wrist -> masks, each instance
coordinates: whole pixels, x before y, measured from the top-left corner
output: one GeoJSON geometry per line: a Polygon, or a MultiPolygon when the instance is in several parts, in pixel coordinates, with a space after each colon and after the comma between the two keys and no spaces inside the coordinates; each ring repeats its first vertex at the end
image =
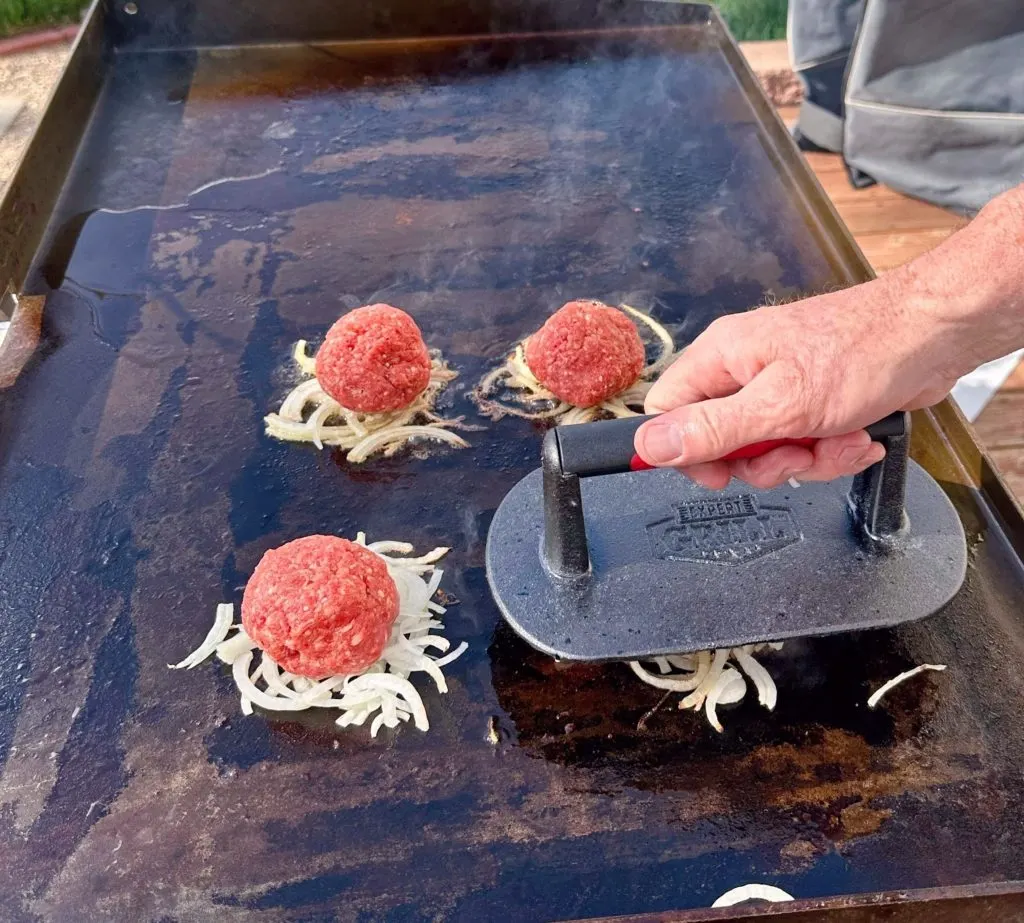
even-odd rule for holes
{"type": "Polygon", "coordinates": [[[959,377],[979,365],[1024,345],[1024,185],[991,201],[970,224],[929,253],[883,277],[893,288],[894,301],[937,359],[937,370],[951,377],[959,377]]]}

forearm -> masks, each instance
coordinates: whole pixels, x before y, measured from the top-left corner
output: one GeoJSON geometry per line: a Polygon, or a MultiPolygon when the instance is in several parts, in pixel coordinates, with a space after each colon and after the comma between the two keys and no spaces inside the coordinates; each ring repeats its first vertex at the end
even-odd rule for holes
{"type": "Polygon", "coordinates": [[[994,200],[966,227],[930,253],[869,283],[804,300],[732,315],[715,321],[656,382],[647,396],[647,410],[664,414],[638,430],[636,449],[649,464],[677,467],[709,488],[720,489],[734,476],[767,489],[795,475],[802,480],[827,480],[857,473],[880,459],[883,451],[862,428],[896,410],[915,410],[944,399],[958,378],[981,363],[1024,346],[1024,185],[994,200]],[[720,460],[738,448],[767,438],[818,436],[814,449],[783,445],[758,459],[727,462],[720,460]]]}
{"type": "Polygon", "coordinates": [[[942,371],[956,378],[982,363],[1024,346],[1024,184],[992,200],[970,224],[933,250],[879,281],[894,286],[895,302],[908,312],[924,314],[937,340],[936,348],[942,355],[942,371]]]}

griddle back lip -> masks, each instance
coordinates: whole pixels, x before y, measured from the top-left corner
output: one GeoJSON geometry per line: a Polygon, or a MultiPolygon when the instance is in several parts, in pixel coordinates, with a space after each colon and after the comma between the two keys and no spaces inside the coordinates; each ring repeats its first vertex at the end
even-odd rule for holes
{"type": "Polygon", "coordinates": [[[691,25],[725,31],[724,23],[709,4],[667,2],[655,0],[496,0],[371,0],[342,4],[329,0],[309,0],[296,4],[226,0],[148,0],[131,15],[120,2],[111,3],[107,25],[119,49],[127,51],[157,51],[286,43],[327,44],[338,42],[390,41],[506,36],[519,37],[596,29],[691,25]]]}

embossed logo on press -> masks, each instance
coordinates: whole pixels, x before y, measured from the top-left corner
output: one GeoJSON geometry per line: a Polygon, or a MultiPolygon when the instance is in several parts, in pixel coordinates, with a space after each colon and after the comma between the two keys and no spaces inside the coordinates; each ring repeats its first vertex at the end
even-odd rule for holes
{"type": "Polygon", "coordinates": [[[762,505],[752,493],[690,500],[674,505],[674,515],[649,524],[646,528],[654,555],[659,559],[739,565],[772,553],[803,539],[791,510],[784,506],[762,505]]]}

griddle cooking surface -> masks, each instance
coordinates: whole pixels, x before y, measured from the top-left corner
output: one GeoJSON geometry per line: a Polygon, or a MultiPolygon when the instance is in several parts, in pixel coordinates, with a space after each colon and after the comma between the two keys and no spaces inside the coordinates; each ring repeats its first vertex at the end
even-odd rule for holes
{"type": "Polygon", "coordinates": [[[563,667],[530,650],[501,625],[484,577],[484,537],[495,505],[539,459],[540,432],[512,418],[472,436],[473,449],[350,467],[336,454],[266,440],[260,421],[290,386],[289,349],[300,336],[316,341],[343,309],[383,299],[407,308],[462,374],[447,411],[474,414],[466,391],[511,345],[570,297],[624,300],[648,309],[685,344],[718,314],[839,281],[773,165],[766,140],[725,60],[700,27],[604,42],[594,38],[333,50],[329,47],[118,56],[65,197],[43,272],[51,285],[41,350],[0,406],[2,556],[0,563],[0,917],[65,920],[549,919],[707,905],[728,887],[767,878],[800,897],[1023,877],[1020,571],[968,493],[950,486],[976,546],[966,588],[946,612],[916,628],[792,645],[766,662],[781,690],[775,715],[748,701],[723,713],[724,736],[668,704],[637,725],[662,697],[621,666],[563,667]],[[461,601],[447,615],[447,637],[471,647],[448,671],[451,693],[442,697],[421,682],[432,731],[339,732],[329,714],[243,717],[228,671],[212,662],[186,673],[166,670],[204,637],[219,601],[239,602],[246,580],[265,549],[310,532],[453,545],[443,587],[461,601]],[[877,712],[864,707],[870,691],[922,659],[951,666],[897,690],[877,712]]]}

